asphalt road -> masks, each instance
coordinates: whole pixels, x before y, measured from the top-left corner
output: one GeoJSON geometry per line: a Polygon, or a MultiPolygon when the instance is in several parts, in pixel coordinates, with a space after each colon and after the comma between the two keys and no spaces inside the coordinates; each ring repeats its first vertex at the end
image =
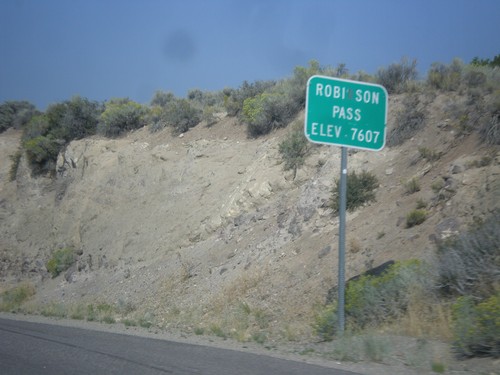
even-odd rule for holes
{"type": "Polygon", "coordinates": [[[356,373],[244,352],[135,336],[82,329],[77,328],[5,319],[0,319],[0,375],[21,374],[90,374],[94,375],[105,374],[135,375],[164,374],[187,375],[197,374],[210,375],[243,375],[247,374],[258,375],[356,375],[356,373]]]}

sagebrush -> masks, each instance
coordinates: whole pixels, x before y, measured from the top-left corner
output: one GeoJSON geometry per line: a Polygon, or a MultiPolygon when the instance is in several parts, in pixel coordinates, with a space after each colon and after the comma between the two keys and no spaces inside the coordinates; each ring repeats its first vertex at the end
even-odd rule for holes
{"type": "MultiPolygon", "coordinates": [[[[364,171],[358,174],[354,171],[347,174],[346,210],[352,211],[362,206],[363,204],[375,201],[376,196],[375,191],[379,184],[377,177],[372,172],[364,171]]],[[[335,215],[339,210],[340,184],[340,180],[336,180],[334,188],[332,190],[332,196],[330,205],[335,215]]]]}
{"type": "Polygon", "coordinates": [[[53,276],[51,277],[56,277],[62,272],[66,270],[71,267],[76,260],[75,254],[73,248],[61,248],[63,249],[58,249],[54,251],[51,257],[46,264],[47,271],[53,276]]]}
{"type": "MultiPolygon", "coordinates": [[[[394,321],[404,315],[414,295],[420,293],[431,292],[433,288],[433,279],[431,275],[431,269],[429,265],[418,260],[410,260],[395,263],[379,276],[362,275],[359,279],[348,281],[345,291],[345,306],[346,328],[351,331],[356,331],[394,321]]],[[[327,341],[332,339],[336,334],[337,325],[337,301],[335,300],[317,311],[313,325],[314,332],[322,339],[327,341]]]]}

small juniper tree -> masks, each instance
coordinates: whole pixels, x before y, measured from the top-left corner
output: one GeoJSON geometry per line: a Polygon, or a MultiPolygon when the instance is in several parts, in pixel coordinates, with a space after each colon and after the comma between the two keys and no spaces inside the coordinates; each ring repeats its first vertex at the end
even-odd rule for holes
{"type": "Polygon", "coordinates": [[[293,179],[295,179],[298,169],[304,164],[306,156],[309,150],[309,144],[302,130],[300,121],[293,124],[292,130],[279,145],[279,149],[284,165],[284,170],[293,170],[293,179]]]}

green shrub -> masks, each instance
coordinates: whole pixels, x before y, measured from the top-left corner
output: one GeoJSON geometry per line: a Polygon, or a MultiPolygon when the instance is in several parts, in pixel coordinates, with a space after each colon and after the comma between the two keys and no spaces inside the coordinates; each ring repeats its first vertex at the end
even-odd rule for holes
{"type": "Polygon", "coordinates": [[[30,165],[34,174],[43,173],[49,171],[54,173],[57,157],[61,149],[73,139],[79,139],[90,135],[95,134],[99,116],[102,111],[101,106],[96,102],[92,102],[84,98],[76,96],[69,101],[54,104],[48,107],[45,114],[32,116],[29,122],[24,126],[23,133],[23,146],[26,151],[30,165]]]}
{"type": "Polygon", "coordinates": [[[500,114],[491,115],[490,119],[483,123],[479,130],[480,137],[481,141],[491,145],[500,145],[500,114]]]}
{"type": "Polygon", "coordinates": [[[448,295],[471,296],[478,300],[487,298],[494,294],[500,284],[500,210],[496,210],[492,215],[485,220],[482,224],[478,225],[466,232],[438,243],[437,260],[439,283],[442,291],[448,295]]]}
{"type": "Polygon", "coordinates": [[[457,136],[463,135],[467,135],[474,131],[478,132],[481,141],[489,145],[500,145],[500,73],[496,83],[497,87],[491,95],[487,95],[484,90],[478,89],[468,89],[466,100],[457,101],[447,106],[446,111],[447,115],[454,121],[452,123],[455,128],[457,136]]]}
{"type": "MultiPolygon", "coordinates": [[[[255,137],[266,134],[275,129],[287,126],[289,123],[305,105],[306,92],[305,88],[308,80],[312,75],[320,73],[324,71],[319,65],[318,61],[311,61],[308,67],[295,67],[293,76],[287,79],[283,80],[268,88],[259,94],[246,98],[243,103],[243,107],[240,113],[240,119],[247,124],[247,129],[250,136],[255,137]]],[[[342,70],[346,68],[338,67],[342,70]]]]}
{"type": "Polygon", "coordinates": [[[346,288],[345,303],[345,309],[349,324],[355,328],[361,328],[371,325],[376,325],[396,319],[405,313],[411,298],[411,291],[417,288],[424,289],[431,288],[428,270],[427,266],[419,260],[408,260],[410,261],[397,262],[380,276],[362,276],[358,279],[348,283],[346,288]]]}
{"type": "Polygon", "coordinates": [[[220,326],[216,324],[212,324],[211,326],[210,324],[210,329],[211,333],[218,337],[226,339],[227,337],[226,333],[224,331],[220,326]]]}
{"type": "Polygon", "coordinates": [[[74,96],[71,100],[51,105],[46,109],[45,116],[49,124],[48,134],[52,135],[54,138],[61,139],[68,143],[72,140],[79,139],[92,135],[96,133],[100,115],[102,112],[102,106],[98,103],[79,96],[74,96]]]}
{"type": "Polygon", "coordinates": [[[153,326],[154,324],[155,317],[153,313],[148,311],[143,314],[142,314],[138,320],[138,323],[140,327],[145,328],[149,328],[153,326]]]}
{"type": "Polygon", "coordinates": [[[138,325],[136,321],[134,320],[129,319],[125,319],[124,321],[123,319],[123,325],[124,323],[125,327],[130,327],[134,326],[134,327],[138,325]]]}
{"type": "MultiPolygon", "coordinates": [[[[321,67],[318,61],[312,59],[307,67],[298,66],[294,68],[292,77],[281,82],[277,88],[279,92],[288,97],[291,108],[301,109],[305,106],[306,96],[306,89],[307,83],[310,77],[317,74],[327,74],[326,69],[321,67]]],[[[347,74],[347,70],[344,64],[339,64],[333,74],[337,76],[347,74]]]]}
{"type": "Polygon", "coordinates": [[[87,304],[87,310],[86,314],[87,318],[87,321],[97,321],[98,319],[98,314],[93,304],[89,304],[88,306],[87,304]]]}
{"type": "Polygon", "coordinates": [[[450,65],[446,65],[441,63],[433,63],[430,68],[428,72],[427,79],[427,83],[430,87],[441,90],[450,91],[455,91],[460,87],[461,81],[462,76],[463,64],[460,59],[454,59],[450,65]]]}
{"type": "MultiPolygon", "coordinates": [[[[116,322],[114,315],[116,311],[113,305],[106,303],[100,303],[96,305],[92,304],[88,304],[86,307],[86,312],[84,315],[86,315],[86,320],[88,321],[103,322],[108,324],[112,324],[116,322]]],[[[82,313],[83,314],[83,310],[82,313]]]]}
{"type": "Polygon", "coordinates": [[[425,108],[421,102],[418,94],[412,94],[406,96],[403,100],[403,108],[396,116],[395,127],[390,132],[388,136],[387,143],[389,147],[400,145],[412,137],[421,129],[425,126],[426,114],[425,108]]]}
{"type": "Polygon", "coordinates": [[[440,153],[430,149],[426,147],[419,147],[418,150],[421,157],[426,160],[430,162],[438,160],[441,156],[441,154],[440,153]]]}
{"type": "Polygon", "coordinates": [[[337,303],[333,303],[327,305],[319,310],[315,315],[313,326],[313,330],[316,335],[320,337],[324,341],[332,341],[336,333],[337,327],[337,303]]]}
{"type": "Polygon", "coordinates": [[[53,278],[58,276],[62,272],[63,272],[72,266],[75,261],[75,254],[72,248],[63,248],[62,249],[58,249],[53,252],[52,256],[49,260],[46,265],[47,271],[51,274],[53,278]]]}
{"type": "Polygon", "coordinates": [[[84,98],[75,95],[71,100],[53,104],[48,107],[43,117],[43,123],[30,123],[24,134],[24,139],[30,139],[40,135],[49,136],[55,139],[62,140],[63,144],[75,139],[80,139],[92,135],[96,133],[99,117],[102,111],[102,107],[99,103],[90,101],[84,98]]]}
{"type": "Polygon", "coordinates": [[[135,305],[131,302],[130,301],[126,301],[120,298],[115,306],[115,310],[120,314],[123,315],[127,315],[134,311],[136,309],[135,305]]]}
{"type": "Polygon", "coordinates": [[[486,86],[487,81],[487,77],[485,73],[481,71],[477,70],[473,69],[475,70],[470,70],[466,71],[463,77],[463,81],[467,87],[473,88],[486,86]]]}
{"type": "Polygon", "coordinates": [[[43,114],[39,114],[32,117],[26,125],[23,130],[23,134],[22,139],[25,142],[31,139],[41,136],[45,136],[49,134],[51,129],[51,124],[50,126],[49,120],[47,116],[43,114]]]}
{"type": "Polygon", "coordinates": [[[20,129],[27,125],[33,116],[39,114],[34,105],[26,101],[6,101],[0,105],[0,133],[10,128],[20,129]]]}
{"type": "Polygon", "coordinates": [[[110,313],[115,309],[110,304],[106,303],[99,303],[96,307],[97,312],[101,313],[102,314],[106,314],[110,313]]]}
{"type": "Polygon", "coordinates": [[[10,157],[12,163],[9,172],[9,181],[15,181],[17,176],[18,169],[21,161],[22,156],[22,152],[23,151],[19,150],[14,154],[9,156],[9,159],[10,157]]]}
{"type": "Polygon", "coordinates": [[[374,76],[367,73],[363,71],[358,71],[357,73],[352,76],[352,79],[356,81],[372,83],[374,83],[376,82],[376,78],[374,76]]]}
{"type": "Polygon", "coordinates": [[[169,92],[164,92],[160,90],[156,91],[150,103],[151,106],[156,107],[161,107],[165,108],[171,101],[175,100],[175,96],[173,93],[169,92]]]}
{"type": "Polygon", "coordinates": [[[209,127],[215,124],[218,120],[218,119],[216,115],[216,108],[213,106],[205,106],[203,109],[202,115],[201,116],[201,120],[205,121],[206,125],[209,127]]]}
{"type": "Polygon", "coordinates": [[[292,98],[280,92],[266,92],[255,97],[245,99],[242,114],[242,119],[247,125],[247,131],[250,136],[255,137],[262,135],[267,134],[273,130],[281,127],[285,127],[296,114],[298,110],[292,98]]]}
{"type": "Polygon", "coordinates": [[[25,283],[11,289],[7,290],[0,294],[0,311],[13,311],[18,310],[21,305],[29,298],[35,294],[35,289],[31,284],[25,283]]]}
{"type": "Polygon", "coordinates": [[[257,333],[253,333],[252,336],[253,341],[254,341],[259,344],[263,344],[265,343],[267,339],[267,335],[263,332],[255,332],[257,333]]]}
{"type": "Polygon", "coordinates": [[[385,87],[389,94],[404,92],[407,88],[409,82],[414,81],[417,77],[418,73],[416,68],[417,62],[416,58],[410,61],[406,58],[402,58],[400,62],[389,65],[389,67],[379,69],[376,75],[376,79],[378,83],[385,87]]]}
{"type": "Polygon", "coordinates": [[[309,150],[309,143],[304,134],[301,123],[297,122],[292,127],[291,131],[279,145],[279,150],[284,166],[284,170],[293,170],[293,179],[295,179],[297,171],[305,162],[305,158],[309,150]]]}
{"type": "Polygon", "coordinates": [[[41,315],[47,317],[66,318],[68,315],[68,310],[66,306],[61,303],[57,303],[52,301],[51,303],[45,304],[42,308],[40,312],[41,315]]]}
{"type": "MultiPolygon", "coordinates": [[[[346,209],[352,211],[363,205],[363,204],[375,201],[375,190],[378,186],[379,182],[375,175],[371,172],[363,171],[359,175],[354,171],[347,175],[346,209]]],[[[330,205],[336,215],[339,210],[340,184],[340,180],[336,180],[335,186],[332,190],[332,197],[330,205]]]]}
{"type": "Polygon", "coordinates": [[[249,83],[245,80],[238,90],[228,89],[224,89],[224,105],[229,116],[237,116],[242,111],[244,102],[246,99],[251,98],[257,96],[261,94],[268,89],[275,85],[275,81],[257,81],[253,83],[249,83]]]}
{"type": "Polygon", "coordinates": [[[474,297],[469,296],[459,297],[453,306],[453,324],[454,342],[453,347],[456,353],[461,357],[486,356],[500,357],[500,292],[476,304],[474,297]]]}
{"type": "Polygon", "coordinates": [[[388,346],[386,341],[372,335],[368,335],[363,338],[363,350],[365,357],[369,359],[370,361],[382,363],[388,351],[388,346]]]}
{"type": "Polygon", "coordinates": [[[149,129],[152,133],[163,130],[167,125],[165,117],[165,111],[163,107],[158,106],[154,106],[149,109],[145,122],[150,125],[149,129]]]}
{"type": "Polygon", "coordinates": [[[487,58],[485,59],[481,59],[477,56],[472,59],[471,64],[471,65],[476,66],[483,66],[496,67],[500,67],[500,54],[493,57],[495,58],[492,59],[487,58]]]}
{"type": "Polygon", "coordinates": [[[191,128],[197,125],[200,121],[205,120],[208,126],[213,125],[216,121],[214,104],[217,101],[208,99],[213,97],[210,93],[204,93],[199,90],[191,90],[188,95],[189,99],[178,99],[171,93],[157,92],[151,102],[152,106],[147,116],[147,120],[151,125],[151,131],[154,132],[161,130],[167,126],[172,128],[174,134],[179,134],[187,131],[191,128]],[[212,105],[202,104],[209,101],[212,105]]]}
{"type": "Polygon", "coordinates": [[[500,145],[500,91],[496,91],[491,100],[486,106],[484,115],[478,125],[478,130],[481,141],[487,144],[492,145],[500,145]]]}
{"type": "Polygon", "coordinates": [[[446,369],[446,367],[443,363],[434,361],[431,364],[431,368],[433,372],[440,373],[445,373],[446,369]]]}
{"type": "Polygon", "coordinates": [[[416,207],[414,208],[419,209],[425,209],[427,206],[427,202],[426,202],[421,198],[419,198],[416,203],[416,207]]]}
{"type": "MultiPolygon", "coordinates": [[[[320,67],[318,61],[311,61],[308,67],[301,67],[299,66],[294,69],[293,76],[277,83],[273,81],[258,81],[252,84],[245,81],[241,87],[237,90],[226,89],[223,91],[224,97],[224,105],[229,116],[237,116],[247,125],[248,135],[255,137],[266,134],[274,129],[286,126],[290,121],[301,110],[305,104],[306,91],[305,87],[310,76],[326,71],[320,67]]],[[[345,71],[345,67],[339,66],[341,72],[345,71]]]]}
{"type": "Polygon", "coordinates": [[[81,304],[77,304],[79,305],[72,306],[70,309],[69,313],[69,317],[70,319],[79,320],[84,320],[85,318],[85,306],[81,304]]]}
{"type": "Polygon", "coordinates": [[[434,181],[431,185],[431,189],[432,189],[434,193],[438,194],[441,190],[442,189],[444,188],[445,184],[444,180],[442,178],[438,178],[438,179],[434,181]]]}
{"type": "Polygon", "coordinates": [[[69,101],[63,103],[64,107],[63,116],[59,121],[58,126],[61,130],[61,136],[67,143],[75,139],[79,139],[96,134],[100,115],[103,110],[102,105],[97,102],[88,100],[79,96],[75,96],[69,101]]]}
{"type": "Polygon", "coordinates": [[[188,91],[187,98],[193,106],[199,109],[202,109],[206,107],[222,107],[224,100],[224,95],[223,91],[219,91],[213,92],[202,91],[198,89],[193,89],[188,91]]]}
{"type": "Polygon", "coordinates": [[[54,172],[57,158],[59,152],[63,146],[63,141],[55,139],[50,135],[46,136],[41,135],[23,142],[23,147],[25,148],[27,157],[33,172],[36,175],[47,172],[54,172]]]}
{"type": "Polygon", "coordinates": [[[139,104],[126,98],[122,99],[113,99],[105,104],[105,109],[100,116],[98,128],[99,133],[109,137],[115,137],[125,132],[140,128],[144,126],[147,113],[146,108],[139,104]]]}
{"type": "Polygon", "coordinates": [[[420,191],[420,184],[417,178],[414,177],[405,183],[405,190],[406,194],[412,194],[417,192],[420,191]]]}
{"type": "Polygon", "coordinates": [[[168,103],[164,110],[163,117],[167,125],[171,126],[175,134],[183,133],[187,131],[198,124],[201,120],[202,111],[193,106],[187,99],[176,99],[168,103]]]}
{"type": "Polygon", "coordinates": [[[103,316],[102,321],[103,322],[108,324],[112,324],[116,323],[116,322],[115,318],[111,315],[109,314],[107,314],[103,316]]]}
{"type": "Polygon", "coordinates": [[[406,228],[410,228],[414,226],[422,224],[426,219],[427,217],[427,211],[423,209],[415,209],[407,214],[406,219],[406,228]]]}
{"type": "Polygon", "coordinates": [[[474,160],[468,163],[467,162],[467,167],[474,168],[480,168],[491,165],[491,164],[493,161],[493,160],[492,156],[488,155],[484,155],[486,156],[482,156],[481,159],[477,160],[474,160]]]}
{"type": "Polygon", "coordinates": [[[142,318],[140,318],[138,323],[140,327],[145,328],[150,328],[153,324],[152,322],[146,319],[142,318]]]}
{"type": "MultiPolygon", "coordinates": [[[[377,325],[395,320],[405,314],[411,299],[413,291],[431,291],[433,287],[433,280],[430,276],[429,267],[417,259],[395,263],[379,276],[364,275],[347,283],[345,291],[345,307],[346,325],[351,331],[377,325]]],[[[315,334],[327,341],[334,337],[337,327],[337,300],[321,308],[316,312],[313,328],[315,334]]]]}

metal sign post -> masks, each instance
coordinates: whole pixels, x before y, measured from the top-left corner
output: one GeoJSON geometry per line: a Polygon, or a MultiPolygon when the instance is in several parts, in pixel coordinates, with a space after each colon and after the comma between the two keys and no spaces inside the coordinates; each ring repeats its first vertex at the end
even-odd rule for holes
{"type": "Polygon", "coordinates": [[[345,239],[347,192],[347,148],[343,146],[341,148],[341,166],[339,208],[339,244],[338,267],[338,305],[337,309],[338,323],[338,330],[341,335],[343,334],[345,327],[345,318],[344,314],[345,308],[345,239]]]}
{"type": "Polygon", "coordinates": [[[379,85],[316,75],[308,79],[306,97],[305,124],[304,133],[310,142],[341,146],[341,162],[339,214],[338,296],[338,331],[341,336],[345,328],[345,246],[347,191],[347,147],[376,151],[380,150],[385,146],[386,131],[388,94],[384,87],[379,85]]]}

